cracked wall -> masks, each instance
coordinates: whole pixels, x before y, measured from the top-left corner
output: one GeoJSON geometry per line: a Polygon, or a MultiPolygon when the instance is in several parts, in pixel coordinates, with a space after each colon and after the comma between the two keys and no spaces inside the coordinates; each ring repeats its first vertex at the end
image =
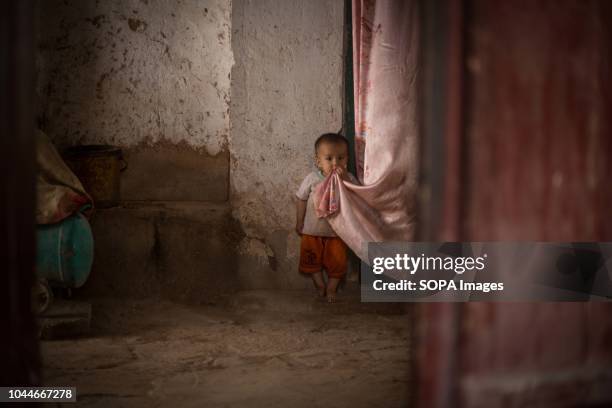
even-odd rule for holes
{"type": "Polygon", "coordinates": [[[231,129],[230,144],[231,165],[230,184],[234,216],[240,220],[247,235],[240,247],[243,254],[242,271],[249,276],[255,286],[302,287],[311,283],[297,274],[299,238],[294,232],[295,214],[294,194],[302,179],[313,167],[313,143],[321,133],[340,130],[342,119],[342,76],[343,0],[300,1],[296,0],[234,0],[232,14],[232,46],[236,62],[232,71],[231,129]]]}
{"type": "Polygon", "coordinates": [[[236,243],[238,270],[245,287],[297,288],[310,283],[296,273],[299,240],[294,231],[294,193],[303,177],[312,169],[314,140],[323,132],[340,130],[342,117],[342,65],[343,1],[339,0],[233,0],[108,0],[46,0],[38,3],[39,21],[39,51],[37,55],[37,83],[39,123],[59,147],[80,144],[112,144],[122,147],[130,165],[122,177],[122,199],[137,201],[163,201],[228,202],[247,237],[236,243]]]}
{"type": "Polygon", "coordinates": [[[175,144],[182,143],[193,148],[202,149],[211,155],[216,155],[226,147],[229,130],[230,71],[233,61],[230,36],[231,0],[129,0],[99,1],[89,0],[39,1],[39,50],[37,62],[40,123],[45,130],[59,146],[78,144],[107,143],[127,147],[166,141],[175,144]]]}

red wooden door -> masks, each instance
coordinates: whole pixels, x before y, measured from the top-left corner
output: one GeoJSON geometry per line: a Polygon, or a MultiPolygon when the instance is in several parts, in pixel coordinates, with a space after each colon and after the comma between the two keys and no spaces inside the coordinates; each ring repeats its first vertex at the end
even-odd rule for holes
{"type": "MultiPolygon", "coordinates": [[[[450,1],[436,11],[445,13],[449,28],[444,41],[444,124],[442,128],[446,169],[439,179],[440,223],[431,235],[441,239],[456,239],[464,241],[612,241],[612,181],[612,2],[603,1],[568,1],[496,2],[477,0],[466,2],[450,1]]],[[[418,344],[419,405],[423,406],[495,407],[499,406],[574,407],[612,406],[612,305],[599,303],[468,303],[456,305],[425,305],[420,308],[420,336],[418,344]]]]}

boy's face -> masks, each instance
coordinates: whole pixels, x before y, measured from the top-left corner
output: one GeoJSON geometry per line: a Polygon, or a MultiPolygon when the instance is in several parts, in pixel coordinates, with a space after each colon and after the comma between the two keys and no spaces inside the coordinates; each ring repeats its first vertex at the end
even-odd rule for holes
{"type": "Polygon", "coordinates": [[[317,167],[321,170],[324,176],[329,175],[335,168],[340,167],[346,170],[348,162],[348,153],[346,145],[343,143],[328,143],[324,142],[319,145],[317,150],[316,163],[317,167]]]}

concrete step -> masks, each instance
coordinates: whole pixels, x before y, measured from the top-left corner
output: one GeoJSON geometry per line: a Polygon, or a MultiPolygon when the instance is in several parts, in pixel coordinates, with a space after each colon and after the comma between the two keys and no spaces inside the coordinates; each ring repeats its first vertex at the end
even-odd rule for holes
{"type": "Polygon", "coordinates": [[[123,153],[128,165],[127,170],[121,174],[121,198],[126,201],[139,200],[154,200],[226,202],[228,198],[229,188],[229,151],[223,151],[215,156],[210,156],[204,152],[198,151],[186,146],[179,146],[162,143],[158,143],[153,146],[140,146],[132,148],[124,148],[123,153]]]}
{"type": "Polygon", "coordinates": [[[42,315],[37,318],[38,323],[39,337],[44,340],[61,339],[82,336],[88,334],[90,330],[92,310],[91,303],[71,300],[58,299],[56,298],[42,315]]]}
{"type": "Polygon", "coordinates": [[[125,202],[119,207],[96,210],[91,220],[95,243],[95,256],[92,272],[88,281],[79,292],[87,296],[141,297],[159,297],[187,303],[204,303],[215,302],[218,297],[239,289],[239,285],[236,248],[243,236],[241,228],[232,217],[229,203],[189,202],[125,202]]]}

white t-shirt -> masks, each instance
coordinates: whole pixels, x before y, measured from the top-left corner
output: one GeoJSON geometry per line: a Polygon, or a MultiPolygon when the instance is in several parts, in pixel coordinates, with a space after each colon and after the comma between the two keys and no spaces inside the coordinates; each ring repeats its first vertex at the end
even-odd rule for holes
{"type": "MultiPolygon", "coordinates": [[[[316,188],[325,178],[320,170],[315,170],[307,175],[302,182],[296,194],[297,198],[304,201],[307,201],[304,222],[304,226],[302,232],[304,234],[316,236],[333,237],[337,236],[331,227],[326,218],[318,218],[316,214],[312,196],[312,194],[316,188]]],[[[355,184],[359,184],[356,178],[351,173],[347,172],[349,181],[355,184]]]]}

